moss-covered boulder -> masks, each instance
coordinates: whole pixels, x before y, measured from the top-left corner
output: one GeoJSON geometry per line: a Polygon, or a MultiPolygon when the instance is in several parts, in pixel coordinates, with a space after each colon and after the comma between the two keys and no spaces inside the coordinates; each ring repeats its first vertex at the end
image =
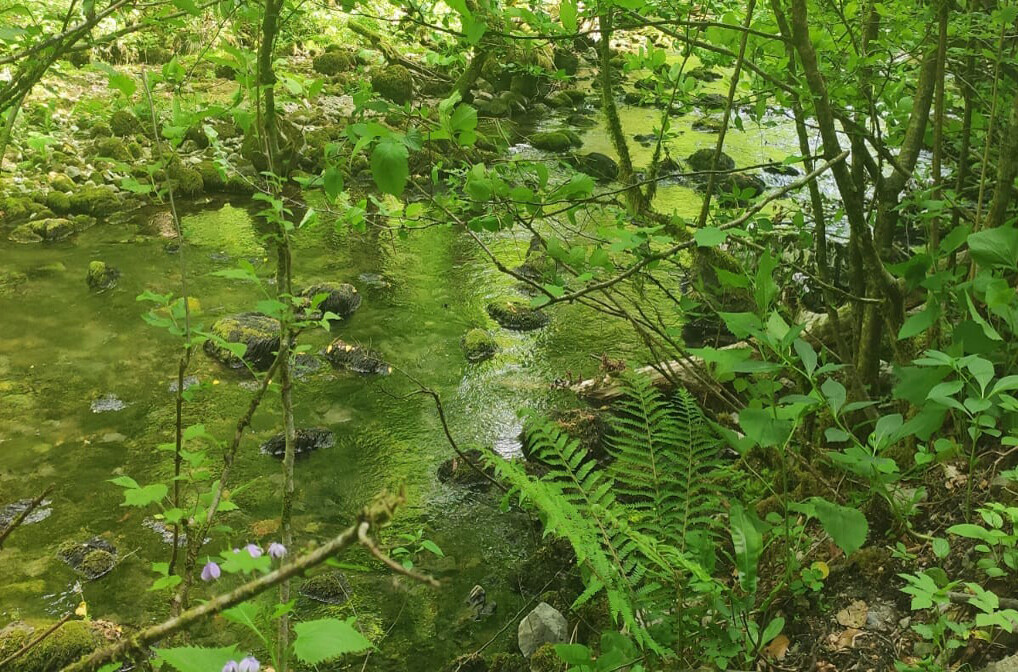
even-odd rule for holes
{"type": "Polygon", "coordinates": [[[610,157],[602,153],[596,152],[591,152],[586,154],[572,156],[569,160],[570,164],[579,171],[584,173],[602,182],[609,182],[617,179],[619,171],[619,167],[616,161],[610,157]]]}
{"type": "Polygon", "coordinates": [[[509,653],[501,652],[491,656],[488,661],[488,672],[529,672],[530,667],[526,659],[521,655],[517,653],[509,653]]]}
{"type": "Polygon", "coordinates": [[[110,572],[116,565],[117,552],[114,546],[101,538],[97,537],[85,542],[66,542],[60,545],[57,551],[57,556],[75,571],[88,580],[93,580],[101,577],[110,572]]]}
{"type": "Polygon", "coordinates": [[[199,173],[205,191],[210,192],[220,192],[226,190],[227,182],[216,163],[210,160],[200,161],[193,169],[199,173]]]}
{"type": "Polygon", "coordinates": [[[76,188],[73,180],[65,174],[58,174],[51,177],[50,184],[51,189],[60,192],[67,193],[72,191],[76,188]]]}
{"type": "Polygon", "coordinates": [[[117,161],[127,162],[131,161],[132,156],[127,146],[121,138],[113,137],[107,137],[96,140],[93,146],[93,150],[96,156],[100,157],[113,159],[117,161]]]}
{"type": "Polygon", "coordinates": [[[530,672],[560,672],[565,666],[561,658],[556,654],[553,643],[548,642],[536,649],[529,658],[529,668],[530,672]]]}
{"type": "MultiPolygon", "coordinates": [[[[333,432],[324,428],[297,428],[295,432],[294,453],[298,456],[305,455],[320,449],[331,448],[335,443],[335,438],[333,432]]],[[[263,443],[260,448],[262,453],[281,459],[285,456],[285,433],[278,433],[263,443]]]]}
{"type": "Polygon", "coordinates": [[[572,108],[575,104],[572,98],[564,91],[557,91],[545,97],[545,103],[551,107],[560,109],[565,108],[572,108]]]}
{"type": "Polygon", "coordinates": [[[120,109],[113,113],[110,118],[109,125],[114,136],[121,137],[128,137],[142,132],[143,128],[141,122],[135,114],[128,110],[124,109],[120,109]]]}
{"type": "Polygon", "coordinates": [[[696,131],[715,134],[720,132],[723,125],[723,120],[717,117],[709,116],[705,117],[702,117],[694,121],[691,128],[696,131]]]}
{"type": "Polygon", "coordinates": [[[348,343],[340,339],[336,339],[321,352],[322,356],[336,369],[353,371],[365,375],[389,375],[392,369],[382,358],[380,354],[369,348],[348,343]]]}
{"type": "Polygon", "coordinates": [[[347,602],[352,594],[352,589],[348,580],[342,572],[334,570],[318,574],[307,579],[299,589],[299,593],[306,598],[322,603],[332,605],[339,605],[347,602]]]}
{"type": "Polygon", "coordinates": [[[530,139],[530,144],[534,147],[541,150],[560,153],[582,145],[582,141],[575,132],[568,130],[560,130],[558,131],[552,131],[538,132],[532,135],[530,139]]]}
{"type": "MultiPolygon", "coordinates": [[[[710,171],[714,155],[715,150],[711,148],[704,148],[695,151],[686,158],[687,162],[692,170],[699,172],[710,171]]],[[[735,162],[733,158],[726,153],[721,152],[714,170],[725,171],[735,170],[735,162]]]]}
{"type": "MultiPolygon", "coordinates": [[[[5,672],[55,672],[93,651],[104,643],[97,623],[71,620],[65,623],[26,652],[5,666],[5,672]]],[[[50,623],[38,623],[33,626],[23,622],[15,622],[0,630],[0,661],[18,651],[51,627],[50,623]]]]}
{"type": "Polygon", "coordinates": [[[460,655],[443,668],[442,672],[489,672],[489,668],[487,660],[479,654],[474,653],[460,655]]]}
{"type": "Polygon", "coordinates": [[[47,193],[46,198],[46,206],[55,213],[60,214],[64,214],[70,212],[70,198],[65,192],[53,190],[47,193]]]}
{"type": "Polygon", "coordinates": [[[708,67],[702,66],[694,67],[688,72],[688,76],[694,79],[705,82],[712,82],[722,78],[721,74],[708,67]]]}
{"type": "Polygon", "coordinates": [[[508,103],[500,96],[495,98],[481,102],[477,105],[479,115],[492,118],[502,118],[510,116],[510,108],[508,103]]]}
{"type": "Polygon", "coordinates": [[[163,46],[154,45],[143,48],[140,53],[141,62],[150,65],[162,65],[169,62],[173,57],[173,52],[163,46]]]}
{"type": "Polygon", "coordinates": [[[538,76],[530,73],[518,73],[513,75],[510,81],[510,91],[529,99],[534,98],[538,95],[539,91],[540,80],[538,76]]]}
{"type": "Polygon", "coordinates": [[[531,307],[525,302],[518,299],[506,299],[489,303],[486,308],[489,315],[503,328],[520,331],[527,331],[542,328],[548,324],[549,318],[544,312],[531,307]]]}
{"type": "Polygon", "coordinates": [[[727,105],[727,99],[724,95],[716,93],[706,93],[697,96],[696,101],[697,106],[706,109],[724,109],[727,105]]]}
{"type": "Polygon", "coordinates": [[[556,69],[564,71],[566,75],[570,76],[575,75],[579,67],[579,57],[575,52],[564,49],[557,49],[554,53],[553,61],[556,69]]]}
{"type": "Polygon", "coordinates": [[[354,61],[352,57],[343,51],[327,51],[314,59],[312,66],[315,72],[328,76],[336,75],[349,70],[354,66],[354,61]]]}
{"type": "Polygon", "coordinates": [[[35,220],[18,226],[8,235],[11,242],[26,243],[51,242],[65,239],[83,228],[70,219],[60,218],[46,218],[39,220],[35,220]]]}
{"type": "Polygon", "coordinates": [[[89,263],[86,279],[88,285],[91,290],[98,292],[103,292],[116,286],[120,275],[120,271],[113,267],[102,261],[94,260],[89,263]]]}
{"type": "Polygon", "coordinates": [[[390,65],[374,73],[371,79],[372,89],[382,97],[395,103],[401,105],[410,101],[413,96],[413,79],[409,70],[401,65],[390,65]]]}
{"type": "Polygon", "coordinates": [[[467,360],[471,362],[479,362],[487,359],[493,356],[498,350],[498,346],[495,340],[490,333],[483,329],[475,328],[467,332],[462,339],[462,344],[467,360]]]}
{"type": "Polygon", "coordinates": [[[75,214],[89,215],[96,217],[105,217],[114,213],[119,208],[120,203],[115,190],[109,187],[85,187],[73,193],[70,197],[70,211],[75,214]]]}
{"type": "MultiPolygon", "coordinates": [[[[0,297],[14,292],[19,286],[27,281],[27,275],[21,272],[0,268],[0,297]]],[[[10,521],[4,522],[4,508],[0,508],[0,529],[6,526],[10,521]]]]}
{"type": "Polygon", "coordinates": [[[311,285],[300,292],[299,296],[303,299],[310,310],[307,314],[310,319],[320,319],[322,315],[328,312],[334,313],[344,320],[349,318],[360,307],[362,300],[361,295],[353,285],[346,283],[339,283],[323,282],[311,285]],[[316,297],[320,297],[324,296],[317,305],[312,308],[312,303],[316,297]]]}
{"type": "Polygon", "coordinates": [[[249,312],[221,318],[212,324],[211,333],[215,337],[205,342],[203,347],[207,355],[231,368],[243,368],[245,363],[258,370],[264,370],[270,367],[280,346],[279,321],[261,313],[249,312]],[[240,352],[236,345],[245,345],[244,351],[240,352]]]}
{"type": "Polygon", "coordinates": [[[201,194],[204,190],[204,181],[202,175],[199,171],[192,167],[183,163],[178,157],[171,161],[167,167],[167,175],[172,180],[174,189],[177,194],[186,197],[193,197],[201,194]]]}
{"type": "Polygon", "coordinates": [[[111,137],[113,134],[111,127],[107,122],[99,121],[93,124],[89,132],[89,136],[92,138],[96,138],[111,137]]]}

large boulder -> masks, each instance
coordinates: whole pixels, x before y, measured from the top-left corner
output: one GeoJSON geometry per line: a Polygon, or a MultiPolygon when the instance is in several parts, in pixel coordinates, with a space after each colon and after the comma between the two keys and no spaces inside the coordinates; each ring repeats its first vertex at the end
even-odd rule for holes
{"type": "Polygon", "coordinates": [[[350,69],[354,65],[354,61],[348,54],[341,51],[327,51],[315,58],[312,65],[315,72],[328,76],[337,75],[350,69]]]}
{"type": "Polygon", "coordinates": [[[84,187],[70,196],[70,212],[77,214],[82,214],[100,217],[111,215],[118,209],[120,203],[115,191],[109,187],[84,187]]]}
{"type": "MultiPolygon", "coordinates": [[[[701,172],[710,171],[715,149],[704,148],[695,151],[687,158],[687,162],[694,171],[701,172]]],[[[735,160],[727,154],[723,152],[719,156],[715,170],[724,171],[734,170],[735,166],[735,160]]]]}
{"type": "Polygon", "coordinates": [[[307,316],[312,319],[320,319],[324,313],[331,312],[343,319],[348,319],[360,306],[362,299],[361,295],[353,285],[346,283],[339,283],[324,282],[311,285],[300,292],[299,297],[307,302],[308,308],[316,296],[325,295],[321,301],[307,316]]]}
{"type": "Polygon", "coordinates": [[[541,311],[531,307],[526,303],[517,299],[508,299],[489,303],[486,308],[488,313],[501,327],[512,330],[525,331],[538,329],[548,325],[549,317],[541,311]]]}
{"type": "MultiPolygon", "coordinates": [[[[105,641],[101,630],[106,623],[72,620],[65,623],[4,667],[5,672],[52,672],[59,670],[98,648],[105,641]]],[[[6,626],[0,632],[0,660],[6,659],[36,639],[50,628],[50,624],[38,624],[34,626],[19,621],[6,626]]]]}
{"type": "Polygon", "coordinates": [[[537,149],[552,152],[565,152],[572,148],[582,146],[582,141],[578,135],[574,131],[566,130],[560,130],[558,131],[550,131],[538,132],[532,135],[530,139],[530,144],[537,149]]]}
{"type": "Polygon", "coordinates": [[[131,111],[124,109],[115,111],[110,118],[109,123],[110,129],[114,136],[121,137],[128,137],[142,132],[143,128],[139,119],[131,111]]]}
{"type": "Polygon", "coordinates": [[[382,358],[379,353],[365,347],[348,343],[340,339],[336,339],[322,351],[322,355],[334,368],[353,371],[365,375],[387,375],[391,372],[391,368],[382,358]]]}
{"type": "Polygon", "coordinates": [[[564,616],[557,610],[545,602],[541,602],[521,621],[518,627],[518,645],[523,655],[528,658],[544,644],[565,643],[568,638],[568,624],[564,616]]]}
{"type": "MultiPolygon", "coordinates": [[[[324,428],[297,428],[295,432],[294,452],[297,457],[320,449],[331,448],[335,443],[335,438],[333,432],[324,428]]],[[[285,455],[285,433],[280,433],[265,441],[261,446],[261,452],[282,459],[285,455]]]]}
{"type": "Polygon", "coordinates": [[[467,332],[462,339],[462,344],[466,357],[469,362],[479,362],[487,359],[493,356],[498,350],[498,346],[494,338],[485,330],[479,328],[475,328],[467,332]]]}
{"type": "Polygon", "coordinates": [[[375,73],[371,79],[372,89],[382,97],[395,103],[401,105],[411,101],[413,94],[413,81],[410,71],[402,65],[390,65],[375,73]]]}
{"type": "Polygon", "coordinates": [[[270,367],[280,346],[279,324],[277,320],[261,313],[249,312],[221,318],[212,325],[211,333],[215,337],[205,342],[203,347],[207,355],[219,361],[230,368],[241,368],[247,363],[256,369],[263,370],[270,367]],[[242,358],[230,350],[223,342],[230,344],[242,344],[247,347],[242,358]]]}
{"type": "Polygon", "coordinates": [[[30,243],[62,240],[77,232],[80,228],[72,221],[65,218],[46,218],[41,220],[37,220],[20,225],[9,234],[9,239],[14,242],[23,243],[30,243]]]}
{"type": "Polygon", "coordinates": [[[600,181],[607,182],[613,181],[618,178],[619,168],[617,162],[610,157],[602,153],[596,152],[592,152],[587,154],[573,156],[570,160],[570,164],[578,170],[600,181]]]}

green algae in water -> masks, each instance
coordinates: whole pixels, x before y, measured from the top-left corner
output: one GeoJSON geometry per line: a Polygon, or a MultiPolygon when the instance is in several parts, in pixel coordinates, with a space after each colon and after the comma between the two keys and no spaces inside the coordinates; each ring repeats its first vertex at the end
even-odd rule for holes
{"type": "Polygon", "coordinates": [[[248,211],[226,204],[221,208],[183,217],[182,222],[183,233],[193,245],[203,247],[235,257],[247,257],[264,256],[265,250],[255,229],[253,220],[248,211]]]}

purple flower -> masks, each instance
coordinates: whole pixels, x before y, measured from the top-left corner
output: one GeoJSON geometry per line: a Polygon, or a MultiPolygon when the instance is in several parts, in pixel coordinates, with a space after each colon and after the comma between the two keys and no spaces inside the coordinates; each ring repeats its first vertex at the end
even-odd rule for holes
{"type": "Polygon", "coordinates": [[[280,543],[276,542],[272,542],[268,548],[268,555],[274,559],[280,559],[284,557],[287,553],[287,549],[280,543]]]}
{"type": "Polygon", "coordinates": [[[238,663],[234,660],[230,660],[222,667],[222,672],[238,672],[238,663]]]}
{"type": "Polygon", "coordinates": [[[245,546],[245,550],[249,553],[252,558],[256,558],[260,557],[263,553],[262,549],[258,546],[252,543],[245,546]]]}
{"type": "Polygon", "coordinates": [[[238,672],[259,672],[260,664],[256,658],[252,656],[248,656],[241,660],[238,666],[238,672]]]}
{"type": "Polygon", "coordinates": [[[218,579],[221,575],[221,569],[215,562],[209,561],[203,568],[201,575],[201,579],[206,582],[218,579]]]}

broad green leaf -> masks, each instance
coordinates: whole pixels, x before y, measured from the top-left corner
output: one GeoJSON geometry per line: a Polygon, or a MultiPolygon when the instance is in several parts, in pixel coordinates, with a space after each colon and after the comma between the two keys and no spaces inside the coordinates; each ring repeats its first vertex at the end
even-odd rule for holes
{"type": "Polygon", "coordinates": [[[813,505],[816,516],[825,531],[846,555],[850,555],[864,545],[868,532],[868,524],[864,515],[856,509],[839,505],[820,497],[815,497],[810,500],[813,505]]]}
{"type": "Polygon", "coordinates": [[[811,377],[817,366],[817,354],[811,345],[807,342],[801,339],[795,339],[793,342],[793,347],[803,363],[808,375],[811,377]]]}
{"type": "Polygon", "coordinates": [[[561,0],[559,13],[560,21],[564,29],[569,33],[575,33],[577,30],[577,0],[561,0]]]}
{"type": "Polygon", "coordinates": [[[908,317],[905,321],[898,333],[898,340],[908,339],[924,332],[934,324],[939,316],[939,310],[935,308],[935,304],[931,304],[921,311],[908,317]]]}
{"type": "Polygon", "coordinates": [[[998,227],[980,231],[969,235],[967,240],[971,256],[980,265],[991,267],[1000,267],[1011,269],[1018,267],[1018,231],[1012,227],[998,227]]]}
{"type": "Polygon", "coordinates": [[[235,646],[216,648],[209,648],[188,646],[165,649],[154,649],[158,659],[168,664],[179,672],[216,672],[222,669],[229,660],[238,660],[242,657],[235,646]]]}
{"type": "Polygon", "coordinates": [[[762,447],[767,447],[783,445],[788,438],[793,426],[790,421],[776,418],[771,410],[765,409],[746,408],[739,412],[738,421],[746,436],[762,447]]]}
{"type": "Polygon", "coordinates": [[[294,624],[296,636],[293,646],[296,657],[306,664],[313,665],[351,653],[358,653],[372,648],[372,643],[354,628],[355,617],[346,620],[332,619],[322,619],[294,624]]]}
{"type": "Polygon", "coordinates": [[[705,227],[696,230],[693,237],[699,247],[717,247],[725,242],[728,233],[716,227],[705,227]]]}
{"type": "Polygon", "coordinates": [[[828,378],[821,386],[821,391],[827,399],[832,411],[835,416],[837,416],[846,399],[847,393],[844,385],[832,378],[828,378]]]}
{"type": "Polygon", "coordinates": [[[740,584],[745,592],[751,594],[756,592],[758,577],[758,563],[763,547],[762,535],[756,527],[753,517],[740,503],[736,502],[731,505],[729,514],[730,526],[730,531],[736,558],[736,568],[739,574],[740,584]]]}
{"type": "Polygon", "coordinates": [[[396,196],[402,195],[409,176],[408,157],[408,151],[405,145],[391,139],[386,139],[379,142],[372,152],[370,160],[372,175],[376,185],[382,192],[396,196]]]}
{"type": "Polygon", "coordinates": [[[168,494],[168,485],[157,483],[134,489],[127,489],[124,494],[124,501],[121,506],[143,507],[162,500],[168,494]]]}
{"type": "Polygon", "coordinates": [[[132,489],[137,489],[141,487],[134,479],[125,475],[121,475],[108,481],[123,488],[132,489]]]}

